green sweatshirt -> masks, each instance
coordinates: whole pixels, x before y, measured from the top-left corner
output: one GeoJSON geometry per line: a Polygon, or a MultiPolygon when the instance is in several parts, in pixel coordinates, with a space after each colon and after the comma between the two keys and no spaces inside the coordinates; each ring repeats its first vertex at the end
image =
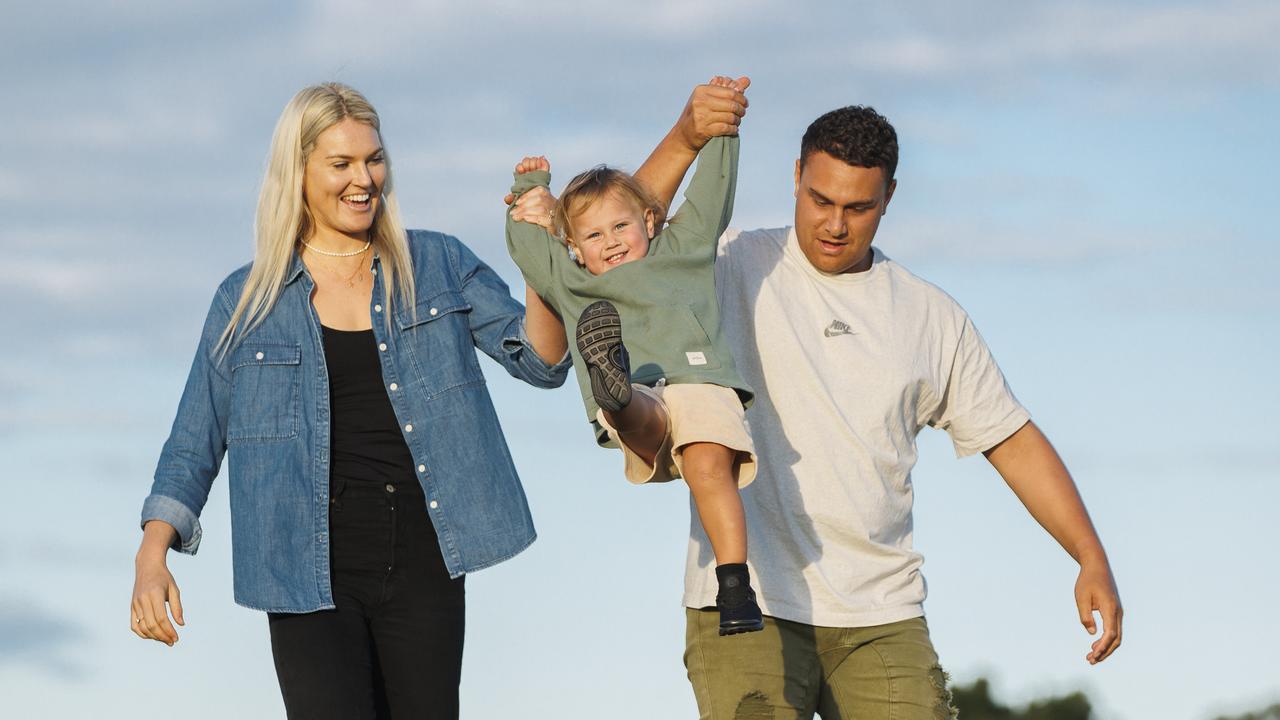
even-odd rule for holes
{"type": "MultiPolygon", "coordinates": [[[[621,316],[623,340],[629,354],[633,382],[651,386],[664,377],[667,383],[711,383],[735,389],[745,404],[749,404],[754,393],[738,373],[720,328],[714,273],[717,242],[730,220],[735,192],[739,144],[738,137],[714,137],[699,153],[697,168],[685,194],[685,200],[668,225],[651,242],[645,258],[622,264],[597,277],[570,259],[565,245],[537,225],[507,218],[507,245],[528,284],[562,316],[587,416],[594,423],[597,407],[591,392],[588,372],[573,340],[577,320],[588,305],[603,298],[616,306],[621,316]]],[[[517,195],[540,185],[549,186],[550,173],[538,171],[515,176],[512,192],[517,195]]]]}

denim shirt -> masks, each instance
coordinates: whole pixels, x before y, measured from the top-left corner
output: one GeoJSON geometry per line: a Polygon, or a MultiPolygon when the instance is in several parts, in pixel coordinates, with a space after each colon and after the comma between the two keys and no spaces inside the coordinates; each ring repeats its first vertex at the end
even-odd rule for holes
{"type": "MultiPolygon", "coordinates": [[[[330,580],[328,523],[330,447],[330,395],[320,324],[310,300],[315,284],[296,253],[280,297],[264,321],[220,355],[215,348],[242,290],[249,265],[231,274],[216,291],[169,438],[162,449],[151,491],[142,508],[142,521],[163,520],[179,532],[173,548],[194,555],[201,539],[200,514],[225,453],[228,458],[235,601],[243,606],[275,612],[307,612],[334,607],[330,580]]],[[[557,387],[566,379],[569,359],[551,367],[535,353],[525,334],[523,306],[511,297],[505,283],[456,238],[433,232],[408,232],[415,275],[416,308],[397,304],[387,330],[379,258],[373,260],[374,284],[370,313],[381,360],[383,382],[415,465],[447,569],[452,577],[497,563],[519,553],[536,539],[530,513],[474,350],[478,349],[502,364],[511,375],[539,387],[557,387]]]]}

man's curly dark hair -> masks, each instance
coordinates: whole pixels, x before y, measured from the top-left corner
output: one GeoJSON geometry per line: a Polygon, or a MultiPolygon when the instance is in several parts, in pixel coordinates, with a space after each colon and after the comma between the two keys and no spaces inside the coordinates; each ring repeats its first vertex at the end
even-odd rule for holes
{"type": "Polygon", "coordinates": [[[870,107],[854,105],[841,108],[828,112],[816,119],[807,129],[802,140],[800,160],[802,165],[813,152],[824,152],[852,166],[883,169],[886,185],[893,180],[898,160],[898,146],[896,132],[888,120],[870,107]]]}

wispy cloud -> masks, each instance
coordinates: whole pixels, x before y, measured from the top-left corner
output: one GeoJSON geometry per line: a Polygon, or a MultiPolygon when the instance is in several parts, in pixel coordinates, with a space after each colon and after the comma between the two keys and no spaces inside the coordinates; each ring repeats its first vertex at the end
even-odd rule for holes
{"type": "Polygon", "coordinates": [[[36,604],[11,598],[0,598],[0,667],[7,665],[19,665],[36,668],[66,680],[79,680],[87,675],[89,668],[77,659],[74,651],[77,645],[85,641],[88,636],[84,628],[58,616],[49,613],[36,604]]]}

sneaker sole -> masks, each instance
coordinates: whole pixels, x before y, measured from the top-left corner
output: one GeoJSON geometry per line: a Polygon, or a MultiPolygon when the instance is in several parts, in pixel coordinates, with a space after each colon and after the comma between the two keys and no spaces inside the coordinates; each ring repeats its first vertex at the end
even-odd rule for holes
{"type": "Polygon", "coordinates": [[[722,623],[719,628],[719,636],[725,636],[753,632],[762,631],[764,627],[763,619],[756,621],[748,621],[728,624],[722,623]]]}
{"type": "Polygon", "coordinates": [[[625,353],[625,348],[619,348],[622,344],[622,331],[620,317],[615,307],[607,301],[598,301],[588,306],[583,312],[577,324],[575,336],[577,348],[587,366],[594,401],[603,409],[609,412],[617,412],[629,404],[632,392],[628,368],[619,361],[618,355],[625,353]]]}

